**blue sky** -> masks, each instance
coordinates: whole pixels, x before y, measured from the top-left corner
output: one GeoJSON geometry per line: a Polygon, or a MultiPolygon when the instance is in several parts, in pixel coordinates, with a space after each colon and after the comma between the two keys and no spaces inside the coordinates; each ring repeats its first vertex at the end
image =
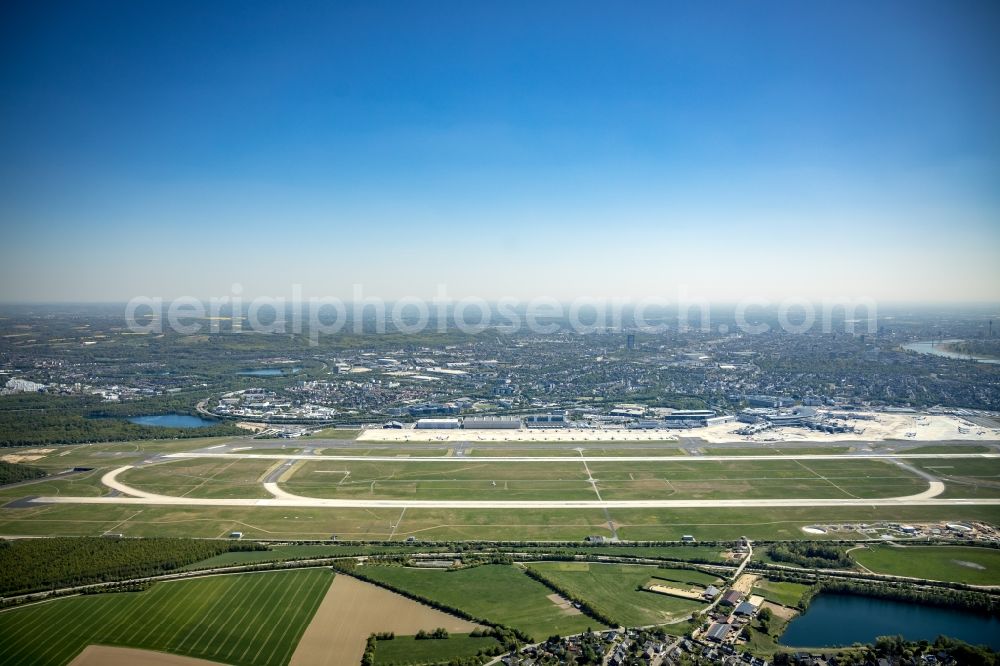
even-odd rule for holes
{"type": "Polygon", "coordinates": [[[917,2],[701,3],[320,3],[281,7],[274,3],[23,3],[0,8],[0,225],[0,300],[122,300],[135,296],[226,295],[235,281],[249,294],[284,295],[297,282],[307,294],[347,296],[356,282],[380,297],[431,296],[441,283],[455,296],[674,297],[679,285],[704,298],[865,296],[891,300],[1000,300],[1000,5],[993,2],[917,2]]]}

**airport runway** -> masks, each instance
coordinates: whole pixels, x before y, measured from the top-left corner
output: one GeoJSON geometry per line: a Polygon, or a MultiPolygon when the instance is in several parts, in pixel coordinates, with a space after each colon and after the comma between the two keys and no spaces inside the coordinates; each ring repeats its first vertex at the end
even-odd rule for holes
{"type": "Polygon", "coordinates": [[[291,499],[209,499],[182,497],[76,497],[55,496],[32,498],[31,504],[75,504],[153,506],[295,508],[366,508],[491,509],[612,509],[747,508],[827,507],[832,508],[859,507],[942,506],[1000,506],[1000,499],[912,499],[918,496],[875,499],[758,499],[700,500],[632,500],[526,501],[458,500],[323,499],[313,498],[291,499]]]}
{"type": "Polygon", "coordinates": [[[1000,459],[1000,453],[928,454],[901,453],[785,454],[763,455],[679,455],[657,456],[438,456],[369,456],[302,454],[253,454],[214,452],[184,452],[163,455],[162,459],[180,459],[203,458],[279,460],[293,460],[366,462],[426,463],[430,462],[445,463],[554,462],[566,463],[573,462],[652,462],[669,463],[707,462],[768,461],[790,460],[795,461],[840,460],[951,459],[1000,459]]]}
{"type": "Polygon", "coordinates": [[[101,482],[124,495],[111,497],[76,497],[58,496],[33,498],[29,502],[41,504],[104,504],[227,507],[320,508],[422,508],[445,509],[587,509],[640,508],[763,508],[794,507],[872,507],[1000,505],[1000,498],[966,498],[944,499],[937,497],[946,489],[941,481],[931,481],[927,490],[917,494],[902,497],[870,499],[814,499],[804,498],[782,499],[657,500],[529,500],[523,501],[477,500],[328,499],[299,496],[280,489],[275,482],[267,481],[264,485],[275,497],[271,499],[215,499],[167,496],[146,492],[129,486],[117,480],[117,475],[133,467],[123,466],[105,474],[101,482]]]}

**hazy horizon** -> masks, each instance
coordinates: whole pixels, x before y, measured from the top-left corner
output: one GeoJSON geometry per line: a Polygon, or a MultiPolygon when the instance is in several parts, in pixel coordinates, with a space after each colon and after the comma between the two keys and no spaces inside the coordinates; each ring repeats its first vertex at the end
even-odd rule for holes
{"type": "Polygon", "coordinates": [[[744,298],[870,298],[882,303],[1000,303],[1000,87],[1000,5],[988,2],[831,3],[698,6],[639,4],[624,10],[591,3],[404,6],[376,3],[278,7],[252,2],[206,10],[200,5],[7,6],[0,11],[0,81],[6,96],[0,107],[0,302],[123,302],[135,297],[227,297],[238,282],[245,296],[288,296],[295,283],[308,295],[350,298],[355,283],[378,299],[432,298],[441,284],[453,298],[676,298],[681,288],[693,299],[736,302],[744,298]]]}

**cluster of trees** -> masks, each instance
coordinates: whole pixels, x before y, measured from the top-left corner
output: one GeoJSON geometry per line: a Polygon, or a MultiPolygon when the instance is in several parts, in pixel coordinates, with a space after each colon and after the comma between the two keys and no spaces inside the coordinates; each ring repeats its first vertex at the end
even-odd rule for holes
{"type": "MultiPolygon", "coordinates": [[[[837,653],[837,663],[846,666],[863,666],[876,663],[882,658],[891,664],[916,663],[923,655],[946,655],[962,666],[1000,666],[1000,655],[984,646],[974,646],[946,636],[939,636],[933,643],[926,640],[908,641],[898,636],[878,636],[873,645],[862,645],[856,644],[849,650],[837,653]]],[[[790,666],[795,663],[793,655],[786,653],[775,653],[772,663],[776,666],[790,666]]]]}
{"type": "Polygon", "coordinates": [[[761,632],[765,634],[770,634],[771,627],[771,623],[773,620],[773,614],[770,608],[765,606],[758,611],[756,615],[756,621],[761,632]]]}
{"type": "Polygon", "coordinates": [[[827,592],[865,596],[947,607],[963,608],[1000,614],[1000,596],[988,594],[970,585],[937,581],[922,581],[918,583],[907,579],[882,577],[869,574],[830,572],[817,573],[802,571],[768,569],[765,575],[769,580],[794,582],[811,586],[798,602],[799,609],[805,610],[818,593],[827,592]]]}
{"type": "MultiPolygon", "coordinates": [[[[30,446],[155,439],[218,436],[242,434],[241,430],[226,422],[201,428],[171,428],[143,426],[128,422],[124,417],[153,413],[166,413],[173,410],[165,410],[146,401],[131,403],[118,407],[103,405],[96,396],[70,397],[33,394],[0,397],[0,446],[30,446]]],[[[187,409],[176,409],[183,412],[190,410],[191,406],[187,404],[187,409]]]]}
{"type": "Polygon", "coordinates": [[[361,666],[375,666],[377,643],[377,634],[371,634],[366,641],[366,646],[361,661],[361,666]]]}
{"type": "Polygon", "coordinates": [[[100,594],[122,592],[141,592],[149,589],[153,584],[148,581],[140,582],[127,582],[115,583],[97,588],[88,588],[83,591],[83,594],[100,594]]]}
{"type": "Polygon", "coordinates": [[[40,468],[31,466],[0,461],[0,485],[4,485],[43,477],[47,476],[47,472],[40,468]]]}
{"type": "Polygon", "coordinates": [[[449,637],[449,633],[444,627],[439,627],[430,632],[423,630],[419,630],[415,636],[415,640],[448,639],[449,637]]]}
{"type": "Polygon", "coordinates": [[[608,626],[620,626],[621,623],[617,622],[601,611],[595,608],[588,602],[577,597],[567,590],[563,588],[536,570],[529,567],[524,572],[530,577],[544,585],[566,599],[572,602],[578,606],[579,610],[590,617],[608,626]]]}
{"type": "Polygon", "coordinates": [[[804,608],[818,592],[828,592],[888,599],[928,605],[968,609],[996,614],[1000,614],[1000,597],[977,591],[937,587],[916,586],[900,583],[843,579],[824,579],[806,593],[800,603],[804,608]]]}
{"type": "Polygon", "coordinates": [[[814,542],[788,542],[771,545],[767,552],[771,559],[781,562],[787,562],[809,568],[849,568],[853,566],[853,561],[843,549],[831,545],[814,542]]]}
{"type": "Polygon", "coordinates": [[[490,553],[475,553],[462,556],[462,568],[465,569],[488,565],[509,565],[513,563],[513,559],[508,555],[496,552],[490,553]]]}
{"type": "Polygon", "coordinates": [[[24,539],[13,541],[0,540],[0,594],[12,594],[159,575],[225,552],[255,550],[268,550],[265,546],[251,542],[201,540],[176,538],[118,539],[95,537],[24,539]]]}
{"type": "Polygon", "coordinates": [[[524,635],[518,631],[502,625],[494,625],[484,628],[477,628],[470,633],[470,637],[474,638],[487,637],[493,637],[499,644],[485,653],[494,655],[515,650],[519,647],[519,643],[523,641],[524,635]]]}
{"type": "MultiPolygon", "coordinates": [[[[604,645],[600,637],[589,628],[580,638],[580,652],[572,655],[573,662],[577,666],[600,666],[603,662],[604,645]]],[[[538,663],[543,664],[549,663],[552,655],[559,659],[550,663],[557,664],[564,664],[563,657],[568,657],[562,638],[558,635],[553,635],[548,638],[544,647],[551,656],[542,656],[538,663]]]]}
{"type": "MultiPolygon", "coordinates": [[[[100,414],[91,412],[88,401],[76,399],[47,396],[31,396],[44,400],[45,404],[25,408],[9,405],[10,396],[0,397],[0,446],[36,446],[56,444],[77,444],[93,442],[117,442],[144,439],[174,439],[188,437],[214,437],[224,435],[238,435],[242,432],[233,425],[222,421],[215,425],[198,428],[166,428],[138,425],[116,417],[106,417],[100,414]]],[[[148,415],[149,406],[139,410],[148,415]]]]}
{"type": "MultiPolygon", "coordinates": [[[[493,627],[486,629],[476,629],[470,633],[470,637],[475,638],[492,637],[498,641],[489,648],[481,650],[475,655],[464,657],[455,657],[429,666],[480,666],[488,661],[492,657],[517,649],[517,639],[511,635],[507,629],[502,627],[493,627]]],[[[378,632],[370,635],[366,644],[366,648],[361,661],[361,666],[374,666],[376,662],[377,641],[395,640],[394,632],[378,632]]],[[[445,639],[450,638],[446,629],[438,628],[432,632],[419,631],[414,638],[418,640],[439,639],[445,639]]]]}

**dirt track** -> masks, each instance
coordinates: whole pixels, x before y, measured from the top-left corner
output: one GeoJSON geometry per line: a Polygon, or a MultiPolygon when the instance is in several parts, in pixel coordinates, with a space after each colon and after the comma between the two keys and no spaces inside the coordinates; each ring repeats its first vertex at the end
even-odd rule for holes
{"type": "Polygon", "coordinates": [[[304,634],[290,662],[290,666],[355,666],[360,662],[368,635],[375,632],[391,631],[399,635],[414,635],[421,629],[430,630],[441,627],[455,633],[467,633],[477,628],[474,624],[423,605],[377,586],[345,575],[338,574],[304,634]]]}

